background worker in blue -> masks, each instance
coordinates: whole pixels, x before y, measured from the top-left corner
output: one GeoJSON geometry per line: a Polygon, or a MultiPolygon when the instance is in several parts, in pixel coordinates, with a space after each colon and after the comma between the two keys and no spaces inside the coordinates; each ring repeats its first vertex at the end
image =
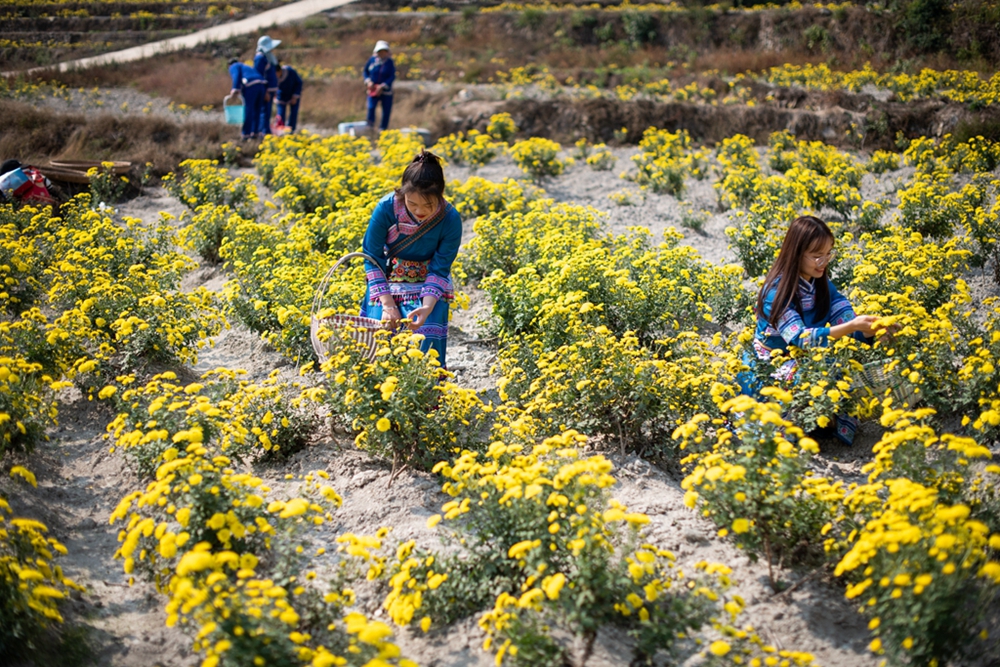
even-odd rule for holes
{"type": "Polygon", "coordinates": [[[282,119],[283,124],[292,131],[296,130],[299,105],[303,84],[302,79],[292,67],[288,65],[283,66],[279,64],[277,72],[278,81],[277,104],[277,116],[282,119]]]}
{"type": "Polygon", "coordinates": [[[266,91],[266,80],[254,68],[244,64],[234,57],[229,62],[229,69],[232,79],[232,87],[231,94],[241,93],[244,101],[244,118],[241,135],[244,140],[263,134],[260,127],[260,107],[266,91]]]}
{"type": "Polygon", "coordinates": [[[395,67],[390,54],[389,45],[386,41],[379,40],[374,48],[372,57],[368,60],[364,68],[364,79],[368,95],[367,104],[367,125],[369,129],[373,129],[375,125],[375,114],[377,105],[381,100],[382,108],[382,114],[380,129],[384,131],[388,128],[392,105],[392,87],[395,77],[395,67]]]}
{"type": "Polygon", "coordinates": [[[267,84],[264,98],[261,104],[259,112],[261,116],[261,133],[270,134],[270,126],[273,104],[278,88],[277,70],[278,60],[274,50],[281,42],[281,40],[272,40],[269,36],[265,35],[258,39],[257,48],[254,60],[254,69],[265,79],[267,84]]]}

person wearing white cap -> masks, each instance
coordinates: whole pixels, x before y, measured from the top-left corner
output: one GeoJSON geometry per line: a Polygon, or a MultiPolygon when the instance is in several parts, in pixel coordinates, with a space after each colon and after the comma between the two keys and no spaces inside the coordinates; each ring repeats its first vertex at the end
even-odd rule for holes
{"type": "Polygon", "coordinates": [[[254,60],[254,68],[260,75],[266,79],[267,85],[265,93],[262,97],[258,111],[259,117],[259,126],[264,134],[270,134],[271,116],[273,101],[278,89],[277,68],[278,60],[274,50],[281,42],[281,40],[274,40],[265,34],[258,39],[257,48],[254,60]]]}
{"type": "Polygon", "coordinates": [[[384,131],[388,128],[392,105],[392,84],[395,78],[395,67],[391,56],[388,42],[379,39],[373,50],[373,54],[364,67],[364,79],[367,92],[367,124],[369,129],[374,129],[376,108],[380,101],[382,105],[382,116],[379,128],[384,131]]]}

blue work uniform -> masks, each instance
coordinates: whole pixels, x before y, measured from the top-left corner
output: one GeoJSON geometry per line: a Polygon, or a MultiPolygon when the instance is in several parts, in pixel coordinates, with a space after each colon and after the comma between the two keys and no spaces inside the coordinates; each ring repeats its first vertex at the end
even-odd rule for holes
{"type": "Polygon", "coordinates": [[[242,129],[242,136],[246,138],[261,132],[259,125],[260,119],[260,105],[264,97],[266,88],[266,80],[254,68],[241,63],[233,63],[229,69],[232,79],[232,89],[240,91],[244,99],[244,119],[242,129]]]}
{"type": "Polygon", "coordinates": [[[300,99],[291,104],[292,97],[301,96],[303,85],[302,79],[291,66],[287,65],[283,66],[285,73],[285,78],[278,83],[277,100],[277,114],[282,118],[284,125],[295,131],[297,124],[297,118],[300,99]]]}
{"type": "Polygon", "coordinates": [[[380,129],[384,130],[388,128],[392,105],[392,87],[395,77],[395,67],[391,57],[383,60],[374,55],[367,61],[364,70],[365,83],[382,84],[386,85],[381,93],[375,97],[369,96],[367,103],[367,123],[368,127],[374,127],[376,108],[380,101],[382,105],[382,114],[380,129]]]}
{"type": "Polygon", "coordinates": [[[264,52],[258,51],[255,56],[254,61],[254,68],[266,81],[266,95],[262,97],[260,104],[259,111],[261,132],[265,134],[270,134],[271,117],[273,106],[273,100],[278,88],[276,68],[271,63],[267,56],[264,52]]]}

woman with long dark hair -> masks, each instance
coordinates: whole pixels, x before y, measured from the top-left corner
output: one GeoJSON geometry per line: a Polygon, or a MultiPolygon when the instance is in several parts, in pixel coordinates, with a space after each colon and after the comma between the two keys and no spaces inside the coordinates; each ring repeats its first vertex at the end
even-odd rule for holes
{"type": "Polygon", "coordinates": [[[377,261],[377,266],[366,259],[367,288],[360,315],[397,324],[401,320],[412,330],[424,336],[422,350],[435,350],[442,367],[446,367],[449,303],[453,298],[451,269],[461,243],[462,221],[458,211],[444,199],[445,182],[440,158],[422,150],[405,169],[400,187],[380,201],[373,212],[363,242],[363,251],[377,261]]]}
{"type": "MultiPolygon", "coordinates": [[[[757,299],[756,308],[757,325],[753,341],[753,354],[747,354],[743,360],[751,369],[738,375],[738,380],[745,395],[757,396],[760,389],[768,385],[768,378],[758,375],[758,362],[768,362],[774,350],[786,351],[790,345],[802,348],[830,345],[828,341],[850,335],[867,343],[874,335],[872,327],[878,317],[866,315],[856,315],[850,302],[836,288],[827,276],[827,269],[835,254],[833,233],[823,221],[813,216],[801,216],[791,223],[777,258],[765,278],[757,299]]],[[[835,420],[836,437],[847,444],[852,444],[858,425],[857,420],[847,415],[836,415],[835,420]]],[[[794,376],[796,362],[788,361],[773,375],[776,379],[789,380],[794,376]]]]}

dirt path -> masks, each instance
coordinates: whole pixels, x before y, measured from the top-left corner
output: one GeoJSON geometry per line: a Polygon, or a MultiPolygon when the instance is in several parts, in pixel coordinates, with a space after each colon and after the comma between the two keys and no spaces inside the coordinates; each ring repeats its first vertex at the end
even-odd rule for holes
{"type": "Polygon", "coordinates": [[[348,4],[354,0],[301,0],[241,20],[201,30],[191,34],[172,38],[122,50],[85,58],[27,70],[1,72],[2,76],[12,76],[54,71],[65,72],[74,69],[81,69],[108,64],[129,62],[148,58],[158,54],[191,48],[203,43],[226,40],[234,36],[242,35],[275,25],[279,25],[304,18],[333,8],[348,4]]]}

